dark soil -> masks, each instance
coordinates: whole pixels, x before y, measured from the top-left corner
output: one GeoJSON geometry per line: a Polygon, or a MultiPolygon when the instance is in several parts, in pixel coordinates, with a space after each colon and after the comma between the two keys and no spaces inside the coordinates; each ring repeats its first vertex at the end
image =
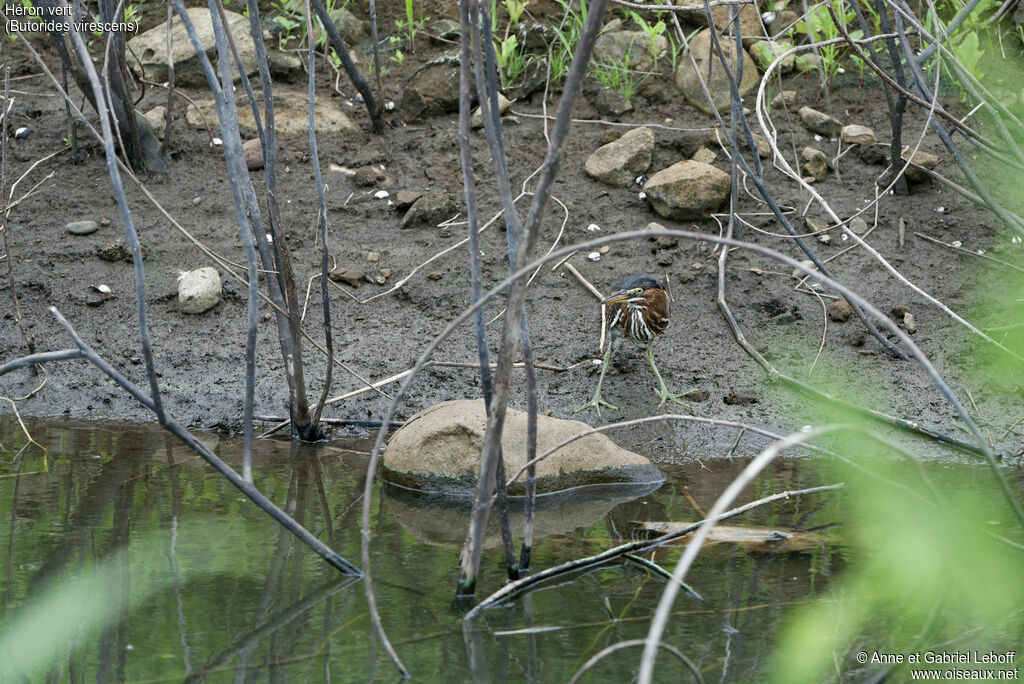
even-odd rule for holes
{"type": "MultiPolygon", "coordinates": [[[[447,190],[462,200],[455,113],[402,124],[377,137],[369,133],[368,116],[357,104],[348,110],[362,130],[317,139],[328,192],[329,247],[337,267],[363,270],[371,279],[390,268],[387,283],[331,284],[335,354],[354,372],[374,382],[407,369],[432,339],[469,304],[469,267],[465,246],[423,263],[463,238],[466,226],[399,228],[402,216],[374,192],[447,190]],[[384,178],[367,188],[330,166],[357,167],[368,159],[383,165],[384,178]],[[417,269],[402,288],[363,304],[417,269]]],[[[69,133],[63,103],[24,49],[14,45],[11,57],[16,101],[9,126],[30,128],[28,139],[10,139],[8,179],[17,178],[36,160],[60,150],[19,185],[16,195],[53,174],[10,215],[11,260],[23,317],[40,352],[73,346],[46,307],[55,306],[114,367],[145,388],[131,262],[99,259],[98,249],[124,237],[101,148],[83,135],[86,159],[74,164],[62,140],[69,133]],[[106,218],[111,222],[87,237],[68,235],[67,222],[106,218]],[[109,285],[114,297],[104,300],[91,286],[109,285]]],[[[795,290],[789,267],[735,250],[726,277],[729,302],[748,340],[779,369],[830,392],[961,438],[968,437],[918,364],[889,357],[855,315],[845,322],[826,321],[826,300],[795,290]]],[[[770,383],[762,369],[737,345],[717,305],[717,254],[708,243],[681,242],[675,248],[646,240],[616,244],[596,263],[577,253],[570,261],[596,288],[609,293],[630,273],[647,271],[665,280],[673,296],[672,323],[654,351],[671,390],[705,389],[708,399],[691,404],[696,415],[743,421],[785,432],[825,417],[825,405],[770,383]]],[[[132,215],[146,249],[146,303],[166,407],[179,421],[195,426],[238,425],[242,410],[246,305],[244,284],[225,277],[223,301],[207,315],[181,315],[175,298],[178,273],[214,263],[180,234],[135,185],[126,182],[132,215]]],[[[683,224],[658,218],[634,189],[607,187],[583,174],[584,159],[623,125],[657,124],[654,172],[688,156],[714,120],[684,102],[668,74],[652,78],[634,99],[635,110],[612,123],[598,115],[591,86],[576,106],[573,126],[541,231],[538,252],[594,237],[586,228],[594,222],[605,236],[659,221],[667,227],[719,234],[726,219],[683,224]]],[[[946,188],[926,182],[913,185],[910,197],[883,196],[868,241],[910,280],[970,320],[983,274],[981,260],[915,237],[916,230],[976,251],[1010,244],[996,219],[946,188]]],[[[875,259],[833,231],[831,244],[809,241],[838,277],[887,314],[901,306],[917,318],[914,339],[966,403],[968,390],[1003,453],[1013,453],[1021,439],[1014,433],[999,439],[1019,414],[1014,397],[985,386],[969,363],[978,339],[886,272],[875,259]]],[[[538,370],[540,409],[564,418],[590,398],[596,384],[600,310],[595,299],[567,270],[541,267],[530,288],[528,311],[537,362],[569,371],[538,370]]],[[[142,179],[149,192],[196,238],[235,263],[245,263],[221,148],[210,148],[208,132],[188,128],[180,111],[172,135],[169,170],[142,179]]],[[[85,361],[53,363],[38,377],[20,371],[2,379],[8,396],[20,397],[43,385],[16,406],[23,415],[153,419],[152,415],[85,361]]],[[[320,269],[315,231],[316,195],[306,137],[280,139],[279,199],[301,291],[320,269]]],[[[725,453],[737,432],[678,423],[618,432],[616,441],[662,462],[725,453]]],[[[624,410],[579,416],[591,423],[660,413],[642,348],[634,342],[621,342],[605,385],[605,398],[624,410]]],[[[544,106],[539,93],[514,103],[504,136],[514,188],[520,188],[545,157],[544,106]]],[[[872,201],[881,167],[865,164],[852,149],[817,188],[844,217],[872,201]]],[[[439,401],[480,395],[476,370],[437,366],[424,372],[400,406],[399,420],[439,401]]],[[[287,390],[273,320],[263,320],[259,336],[256,414],[286,415],[287,390]]],[[[871,126],[885,140],[890,129],[882,91],[853,80],[830,90],[831,112],[843,121],[871,126]]],[[[741,191],[740,210],[754,228],[744,227],[743,238],[804,259],[749,185],[741,191]]],[[[396,102],[419,66],[445,48],[423,37],[401,66],[393,64],[383,80],[388,99],[396,102]]],[[[481,234],[485,286],[493,286],[508,273],[504,229],[496,224],[481,234]]],[[[0,287],[0,345],[6,361],[25,353],[5,272],[0,287]]],[[[816,142],[790,112],[772,110],[786,151],[816,145],[833,158],[838,143],[816,142]]],[[[371,391],[331,406],[326,416],[379,420],[390,399],[371,391]]],[[[767,183],[801,229],[808,199],[795,184],[768,167],[767,183]]],[[[483,217],[498,209],[484,136],[472,136],[483,217]]],[[[435,360],[476,363],[472,326],[465,325],[439,348],[435,360]]],[[[785,86],[799,91],[798,103],[828,108],[815,77],[792,76],[785,86]]],[[[304,355],[311,396],[318,396],[325,357],[306,345],[304,355]]],[[[309,332],[323,340],[316,280],[305,312],[309,332]]],[[[941,172],[960,178],[930,130],[922,147],[943,157],[941,172]]],[[[358,389],[363,383],[338,368],[331,395],[358,389]]],[[[923,130],[923,117],[914,110],[906,117],[905,140],[912,145],[923,130]]],[[[149,89],[139,110],[165,103],[166,93],[149,89]]],[[[324,73],[318,97],[339,99],[324,73]]],[[[302,83],[282,86],[288,97],[302,97],[302,83]]],[[[385,14],[397,13],[400,3],[377,3],[385,14]]],[[[492,344],[500,332],[501,318],[489,326],[492,344]]],[[[51,50],[42,50],[51,68],[60,68],[51,50]]],[[[725,154],[718,149],[718,167],[729,170],[725,154]]],[[[252,173],[257,189],[263,186],[263,170],[252,173]]],[[[502,311],[497,303],[486,310],[490,320],[502,311]]],[[[381,27],[393,27],[395,16],[384,16],[381,27]]],[[[355,91],[342,80],[341,91],[350,98],[355,91]]],[[[806,215],[825,218],[813,205],[806,215]]],[[[554,114],[557,92],[546,109],[554,114]]],[[[513,404],[526,405],[520,390],[513,404]]],[[[518,203],[524,216],[530,198],[518,203]]]]}

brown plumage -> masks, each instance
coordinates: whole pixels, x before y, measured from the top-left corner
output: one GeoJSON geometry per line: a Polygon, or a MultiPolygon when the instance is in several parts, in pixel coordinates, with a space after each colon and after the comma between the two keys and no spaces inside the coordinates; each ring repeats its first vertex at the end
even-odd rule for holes
{"type": "MultiPolygon", "coordinates": [[[[669,321],[669,300],[665,289],[657,279],[648,274],[638,273],[626,278],[621,289],[602,300],[603,305],[616,305],[610,326],[613,331],[647,344],[646,355],[658,382],[655,392],[663,404],[668,400],[685,405],[680,396],[669,392],[656,366],[653,355],[652,344],[655,338],[666,331],[669,321]]],[[[600,406],[617,408],[601,399],[601,389],[611,357],[613,340],[609,340],[602,364],[598,387],[592,400],[577,411],[594,406],[600,413],[600,406]]]]}

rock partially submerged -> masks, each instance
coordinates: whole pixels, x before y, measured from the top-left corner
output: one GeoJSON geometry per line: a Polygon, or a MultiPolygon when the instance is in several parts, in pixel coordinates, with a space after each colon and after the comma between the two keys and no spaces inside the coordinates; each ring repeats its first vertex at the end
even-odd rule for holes
{"type": "MultiPolygon", "coordinates": [[[[383,480],[410,490],[464,497],[472,496],[476,483],[486,424],[486,415],[483,402],[474,400],[455,400],[440,403],[417,414],[392,436],[382,459],[383,480]]],[[[537,493],[542,494],[590,485],[619,485],[628,487],[663,482],[664,476],[647,458],[621,448],[603,434],[592,434],[577,440],[553,453],[537,465],[537,493]]],[[[526,462],[526,433],[527,413],[509,408],[501,443],[506,471],[511,478],[526,462]]],[[[538,415],[537,455],[540,455],[573,436],[591,428],[585,423],[538,415]]],[[[525,489],[525,477],[509,485],[510,496],[522,496],[525,489]]]]}

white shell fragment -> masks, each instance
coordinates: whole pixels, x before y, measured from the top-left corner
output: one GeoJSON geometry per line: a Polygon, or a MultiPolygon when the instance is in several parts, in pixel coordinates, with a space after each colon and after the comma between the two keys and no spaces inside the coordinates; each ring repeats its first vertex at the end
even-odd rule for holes
{"type": "Polygon", "coordinates": [[[600,261],[601,257],[600,253],[596,251],[590,252],[587,256],[588,261],[596,262],[600,261]]]}
{"type": "Polygon", "coordinates": [[[589,232],[597,232],[601,230],[600,225],[599,227],[596,223],[592,223],[587,226],[586,230],[589,232]]]}
{"type": "Polygon", "coordinates": [[[375,193],[374,192],[374,197],[378,199],[385,199],[389,197],[389,192],[384,190],[380,190],[375,193]]]}

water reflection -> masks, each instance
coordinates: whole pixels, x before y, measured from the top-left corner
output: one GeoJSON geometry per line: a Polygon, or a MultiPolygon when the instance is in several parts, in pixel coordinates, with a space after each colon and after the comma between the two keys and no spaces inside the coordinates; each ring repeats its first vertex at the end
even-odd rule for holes
{"type": "MultiPolygon", "coordinates": [[[[41,615],[41,632],[29,635],[43,645],[31,653],[0,653],[0,680],[105,681],[361,681],[395,676],[370,627],[361,581],[344,578],[268,518],[186,448],[149,426],[31,422],[32,436],[47,448],[45,473],[38,448],[17,452],[25,441],[14,421],[0,421],[0,520],[9,521],[4,567],[4,616],[0,649],[13,625],[27,634],[29,617],[41,615]]],[[[479,681],[565,681],[586,660],[612,642],[643,637],[663,582],[634,564],[601,566],[546,585],[472,621],[464,621],[452,602],[459,545],[465,533],[465,510],[389,490],[373,501],[373,562],[383,620],[393,642],[414,676],[479,681]]],[[[824,587],[842,557],[826,545],[808,554],[753,554],[722,544],[700,560],[688,579],[707,600],[679,599],[666,639],[684,650],[708,679],[756,680],[768,657],[773,631],[787,609],[824,587]]],[[[599,552],[635,535],[638,521],[697,519],[744,463],[714,462],[709,471],[698,464],[665,468],[669,483],[657,492],[634,492],[634,498],[603,501],[586,493],[545,501],[539,511],[533,565],[538,569],[599,552]]],[[[259,489],[350,561],[359,558],[359,522],[368,444],[359,441],[304,448],[284,440],[258,442],[252,467],[259,489]]],[[[836,497],[787,501],[747,516],[746,522],[807,529],[837,522],[836,497]]],[[[747,501],[773,491],[821,484],[810,470],[786,461],[744,496],[747,501]]],[[[639,655],[629,649],[595,667],[592,681],[632,677],[639,655]]],[[[488,592],[502,583],[501,553],[490,549],[484,559],[481,587],[488,592]]],[[[241,462],[238,442],[207,436],[219,455],[234,466],[241,462]]],[[[690,681],[687,669],[667,657],[659,660],[659,679],[690,681]]],[[[655,550],[651,559],[669,568],[679,556],[678,546],[655,550]]]]}

